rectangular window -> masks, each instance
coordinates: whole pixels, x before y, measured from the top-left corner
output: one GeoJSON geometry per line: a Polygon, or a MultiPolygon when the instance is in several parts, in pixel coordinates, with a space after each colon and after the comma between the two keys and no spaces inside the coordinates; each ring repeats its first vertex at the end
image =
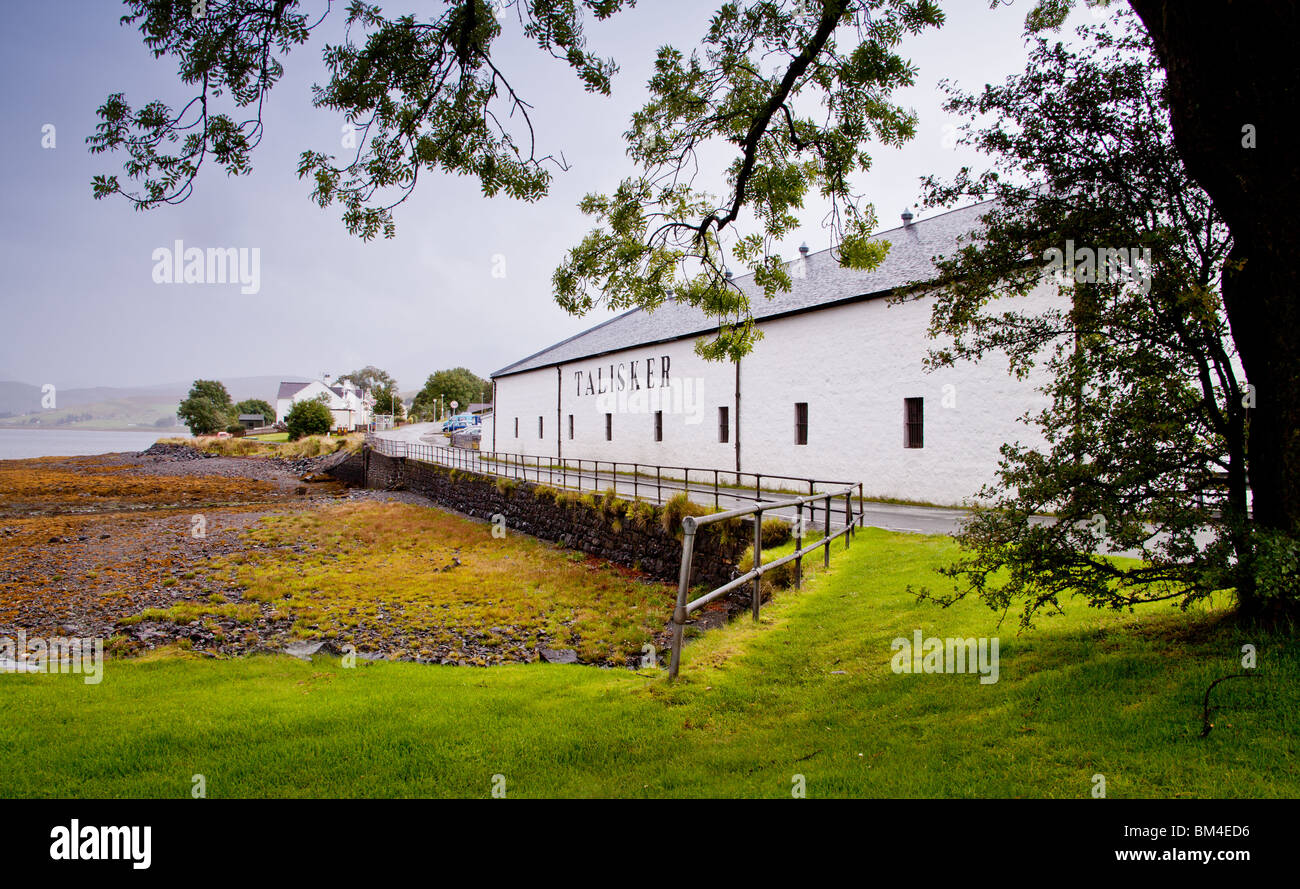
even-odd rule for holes
{"type": "Polygon", "coordinates": [[[718,409],[718,441],[726,444],[729,440],[729,406],[720,406],[718,409]]]}
{"type": "Polygon", "coordinates": [[[514,420],[514,437],[517,439],[519,436],[519,419],[517,416],[514,420]]]}
{"type": "Polygon", "coordinates": [[[905,448],[924,448],[924,423],[923,398],[904,398],[905,418],[905,448]]]}
{"type": "Polygon", "coordinates": [[[808,403],[795,403],[795,445],[807,445],[808,441],[808,403]]]}
{"type": "Polygon", "coordinates": [[[541,415],[538,418],[538,436],[541,440],[544,436],[544,419],[541,415]]]}
{"type": "Polygon", "coordinates": [[[654,439],[657,443],[663,440],[663,413],[661,410],[654,413],[654,439]]]}
{"type": "Polygon", "coordinates": [[[568,417],[568,438],[572,440],[574,437],[574,415],[570,414],[568,417]]]}
{"type": "Polygon", "coordinates": [[[612,441],[612,413],[605,413],[605,433],[607,441],[612,441]]]}

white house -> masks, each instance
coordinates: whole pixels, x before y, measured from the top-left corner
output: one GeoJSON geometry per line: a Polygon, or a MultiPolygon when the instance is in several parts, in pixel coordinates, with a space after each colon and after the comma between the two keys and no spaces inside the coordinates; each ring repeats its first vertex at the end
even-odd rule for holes
{"type": "MultiPolygon", "coordinates": [[[[1005,359],[926,372],[922,363],[929,347],[930,298],[891,305],[887,298],[898,286],[933,277],[933,257],[952,253],[959,237],[977,228],[985,203],[916,221],[877,235],[891,244],[886,260],[871,273],[842,268],[830,250],[804,255],[791,264],[792,290],[767,301],[747,276],[734,281],[749,292],[764,339],[739,363],[707,362],[694,353],[694,342],[717,328],[699,310],[684,303],[666,303],[652,313],[636,308],[494,372],[494,423],[484,430],[483,449],[532,455],[637,462],[864,483],[865,495],[944,504],[968,502],[994,476],[1003,442],[1040,442],[1040,435],[1018,418],[1046,401],[1036,389],[1042,379],[1017,380],[1008,374],[1005,359]]],[[[1029,299],[1051,301],[1058,291],[1046,281],[1029,299]]]]}
{"type": "Polygon", "coordinates": [[[322,399],[331,411],[334,429],[354,430],[367,428],[372,421],[374,398],[368,391],[359,389],[349,381],[332,384],[325,381],[297,382],[281,382],[278,389],[276,407],[276,422],[283,423],[295,403],[305,400],[322,399]]]}

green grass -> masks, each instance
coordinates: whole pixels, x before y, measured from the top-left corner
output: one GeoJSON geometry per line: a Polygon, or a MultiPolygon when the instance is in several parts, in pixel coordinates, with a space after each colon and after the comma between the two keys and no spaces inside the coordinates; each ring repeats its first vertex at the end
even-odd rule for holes
{"type": "Polygon", "coordinates": [[[261,441],[272,442],[288,442],[288,432],[278,432],[276,433],[270,433],[250,435],[246,435],[245,438],[261,441]]]}
{"type": "Polygon", "coordinates": [[[489,796],[493,774],[505,775],[508,796],[788,796],[794,775],[804,775],[809,796],[985,796],[1086,798],[1095,773],[1105,774],[1109,796],[1295,796],[1300,793],[1296,722],[1300,647],[1291,639],[1242,633],[1213,610],[1189,614],[1154,605],[1134,615],[1091,611],[1081,604],[1021,635],[975,602],[944,610],[916,601],[904,591],[907,584],[931,582],[953,545],[947,540],[866,530],[800,593],[781,591],[757,626],[744,617],[688,646],[681,681],[670,686],[659,672],[532,664],[479,669],[380,663],[346,670],[333,658],[307,663],[277,656],[223,661],[175,657],[107,665],[101,685],[84,685],[77,676],[0,675],[1,796],[186,796],[194,774],[204,774],[210,796],[489,796]],[[900,675],[890,671],[891,641],[918,628],[928,636],[1001,636],[1000,682],[982,686],[974,675],[900,675]],[[1248,641],[1259,648],[1258,680],[1223,683],[1214,692],[1221,709],[1209,737],[1201,739],[1201,697],[1211,680],[1240,670],[1240,646],[1248,641]]]}

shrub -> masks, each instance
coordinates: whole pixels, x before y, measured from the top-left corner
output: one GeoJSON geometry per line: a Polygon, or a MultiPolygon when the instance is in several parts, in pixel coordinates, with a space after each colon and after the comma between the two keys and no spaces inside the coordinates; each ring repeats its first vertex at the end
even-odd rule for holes
{"type": "Polygon", "coordinates": [[[286,417],[289,441],[296,441],[305,436],[329,434],[332,424],[332,415],[327,405],[315,400],[303,400],[294,404],[286,417]]]}

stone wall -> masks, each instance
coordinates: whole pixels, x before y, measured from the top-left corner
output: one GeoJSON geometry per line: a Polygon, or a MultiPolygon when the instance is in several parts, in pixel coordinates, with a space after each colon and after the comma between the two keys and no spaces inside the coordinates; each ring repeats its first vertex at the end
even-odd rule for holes
{"type": "MultiPolygon", "coordinates": [[[[671,523],[673,531],[664,529],[664,507],[621,500],[591,492],[579,493],[511,479],[502,479],[403,458],[388,457],[366,447],[352,469],[364,478],[366,488],[411,490],[459,512],[491,521],[498,515],[507,533],[517,532],[552,541],[640,570],[660,580],[678,581],[681,554],[680,517],[671,523]]],[[[734,577],[734,567],[750,540],[749,528],[737,519],[700,528],[694,551],[692,584],[720,585],[734,577]]]]}
{"type": "Polygon", "coordinates": [[[331,466],[327,467],[324,471],[346,485],[356,487],[366,487],[365,468],[365,462],[363,456],[359,454],[354,454],[331,466]]]}

